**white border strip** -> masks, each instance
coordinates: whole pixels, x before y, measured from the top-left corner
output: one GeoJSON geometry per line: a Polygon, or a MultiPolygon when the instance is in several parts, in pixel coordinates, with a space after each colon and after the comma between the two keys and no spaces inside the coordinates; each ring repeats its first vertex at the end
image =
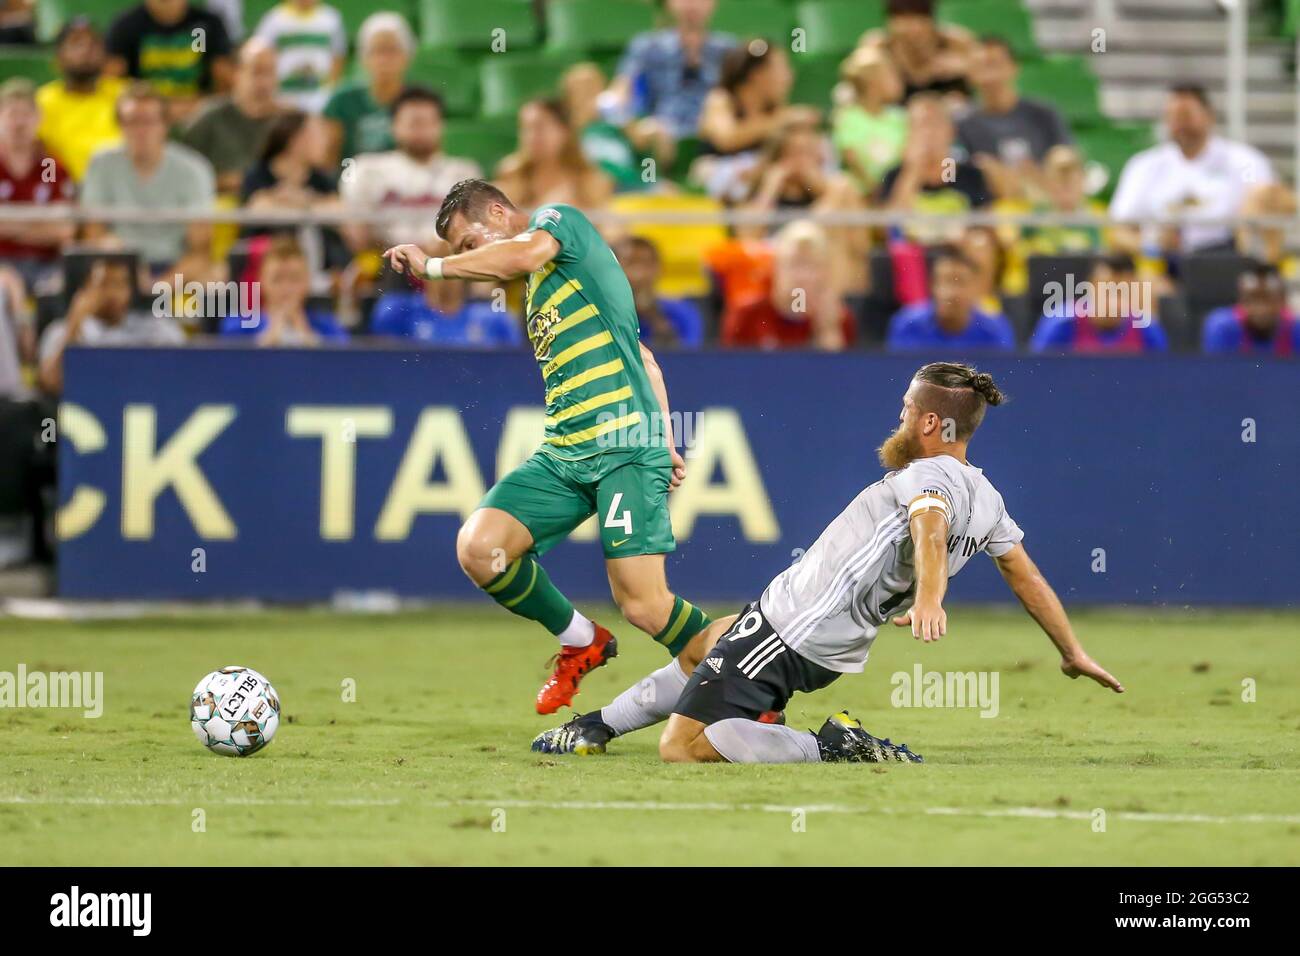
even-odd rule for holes
{"type": "MultiPolygon", "coordinates": [[[[473,799],[441,801],[409,801],[396,798],[320,800],[260,798],[202,799],[187,800],[152,798],[53,798],[0,795],[0,805],[131,807],[180,806],[392,807],[437,808],[530,809],[568,811],[702,812],[731,811],[789,814],[793,812],[857,815],[875,814],[897,816],[913,815],[992,818],[1092,820],[1091,811],[1033,807],[982,808],[974,807],[941,807],[895,808],[839,804],[782,805],[754,803],[668,803],[649,801],[550,801],[505,799],[501,800],[473,799]]],[[[1300,814],[1244,814],[1226,815],[1137,811],[1107,811],[1108,819],[1147,823],[1191,824],[1196,823],[1225,824],[1253,823],[1300,825],[1300,814]]]]}

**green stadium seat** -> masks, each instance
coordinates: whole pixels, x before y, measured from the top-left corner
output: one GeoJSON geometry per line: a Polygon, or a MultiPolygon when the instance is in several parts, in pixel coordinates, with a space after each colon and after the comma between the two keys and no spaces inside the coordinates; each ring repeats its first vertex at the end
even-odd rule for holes
{"type": "Polygon", "coordinates": [[[978,36],[993,35],[1001,37],[1007,41],[1019,57],[1032,57],[1038,55],[1038,47],[1034,37],[1032,16],[1025,8],[1021,0],[945,0],[939,6],[936,17],[940,22],[963,27],[978,36]]]}
{"type": "Polygon", "coordinates": [[[1057,55],[1038,60],[1026,60],[1020,66],[1019,89],[1023,95],[1045,101],[1055,107],[1072,124],[1097,125],[1102,119],[1099,102],[1099,83],[1085,58],[1078,56],[1057,55]]]}
{"type": "Polygon", "coordinates": [[[655,25],[655,8],[641,0],[550,0],[545,9],[545,19],[547,34],[546,45],[548,49],[589,52],[613,52],[623,50],[634,35],[651,30],[655,25]]]}
{"type": "Polygon", "coordinates": [[[1110,175],[1104,194],[1108,195],[1113,191],[1125,163],[1135,154],[1155,144],[1152,126],[1144,124],[1113,124],[1075,130],[1077,145],[1087,159],[1104,167],[1110,175]]]}
{"type": "Polygon", "coordinates": [[[357,32],[362,22],[371,14],[381,11],[391,11],[399,13],[414,27],[416,20],[415,0],[324,0],[340,11],[350,43],[355,46],[357,32]]]}
{"type": "Polygon", "coordinates": [[[761,37],[773,42],[790,40],[792,30],[796,24],[795,8],[784,0],[720,0],[711,26],[715,31],[733,34],[739,37],[761,37]]]}
{"type": "Polygon", "coordinates": [[[448,117],[467,117],[477,115],[479,107],[479,79],[478,68],[474,61],[463,58],[453,52],[429,48],[421,48],[416,51],[407,75],[409,82],[436,90],[443,99],[446,113],[448,117]]]}
{"type": "Polygon", "coordinates": [[[515,148],[517,134],[514,119],[493,121],[476,118],[472,119],[450,119],[444,124],[443,141],[443,152],[448,155],[471,158],[478,162],[486,176],[491,177],[498,162],[515,148]]]}
{"type": "Polygon", "coordinates": [[[831,107],[831,94],[839,79],[839,68],[843,58],[838,54],[817,56],[797,53],[791,55],[791,64],[795,74],[795,80],[791,94],[792,103],[812,105],[828,112],[831,107]]]}
{"type": "Polygon", "coordinates": [[[834,54],[842,56],[855,48],[863,32],[884,25],[884,0],[808,0],[797,5],[795,27],[806,30],[806,52],[813,55],[834,54]]]}
{"type": "Polygon", "coordinates": [[[517,0],[419,0],[420,36],[423,44],[432,47],[455,48],[482,53],[497,53],[534,48],[538,42],[538,24],[533,14],[532,4],[517,0]],[[493,43],[498,40],[504,41],[504,50],[493,50],[493,43]]]}
{"type": "Polygon", "coordinates": [[[64,23],[73,16],[83,16],[88,18],[102,30],[106,30],[110,23],[122,11],[139,5],[140,0],[37,0],[36,19],[38,38],[47,42],[52,40],[64,23]]]}
{"type": "MultiPolygon", "coordinates": [[[[267,12],[279,4],[282,0],[244,0],[243,7],[243,19],[246,35],[251,35],[267,12]]],[[[350,40],[356,39],[350,35],[350,40]]]]}
{"type": "Polygon", "coordinates": [[[566,59],[539,54],[512,56],[488,55],[480,62],[479,75],[481,94],[481,115],[490,118],[516,118],[520,105],[532,98],[557,94],[561,74],[570,61],[566,59]]]}
{"type": "Polygon", "coordinates": [[[17,77],[24,77],[39,85],[57,78],[57,73],[51,52],[19,47],[0,47],[0,82],[17,77]]]}

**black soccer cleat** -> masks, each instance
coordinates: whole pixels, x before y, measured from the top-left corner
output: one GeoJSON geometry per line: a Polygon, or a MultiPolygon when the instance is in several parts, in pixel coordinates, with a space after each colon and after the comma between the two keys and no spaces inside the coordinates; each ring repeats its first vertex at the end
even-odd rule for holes
{"type": "Polygon", "coordinates": [[[534,739],[530,749],[535,752],[554,754],[574,754],[582,756],[604,754],[609,740],[616,736],[615,732],[603,722],[599,710],[583,715],[579,715],[560,726],[543,732],[534,739]]]}
{"type": "Polygon", "coordinates": [[[864,729],[859,721],[853,718],[844,710],[827,719],[816,735],[820,755],[823,762],[865,762],[876,763],[892,761],[923,763],[923,756],[911,752],[905,744],[894,744],[888,739],[876,738],[864,729]]]}

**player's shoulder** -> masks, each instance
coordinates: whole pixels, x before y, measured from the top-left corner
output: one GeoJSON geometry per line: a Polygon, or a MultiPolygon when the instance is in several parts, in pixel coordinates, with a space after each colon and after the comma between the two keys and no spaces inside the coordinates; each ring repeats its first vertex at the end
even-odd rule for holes
{"type": "Polygon", "coordinates": [[[530,218],[530,226],[535,228],[547,225],[558,226],[564,224],[590,224],[586,216],[575,206],[564,203],[549,203],[538,207],[530,218]]]}
{"type": "Polygon", "coordinates": [[[1068,310],[1047,312],[1040,318],[1038,327],[1035,332],[1035,337],[1052,344],[1058,344],[1072,340],[1075,328],[1076,318],[1072,311],[1068,310]]]}
{"type": "Polygon", "coordinates": [[[163,154],[164,162],[193,176],[201,176],[210,175],[212,171],[211,163],[200,153],[191,147],[182,143],[171,141],[165,145],[163,154]]]}
{"type": "Polygon", "coordinates": [[[891,319],[891,325],[896,330],[912,331],[928,327],[933,322],[934,316],[933,305],[928,300],[904,306],[897,311],[891,319]]]}
{"type": "Polygon", "coordinates": [[[1207,352],[1230,352],[1238,350],[1241,343],[1241,328],[1235,308],[1231,306],[1223,306],[1212,311],[1207,315],[1202,328],[1202,345],[1207,352]]]}
{"type": "Polygon", "coordinates": [[[1238,164],[1252,164],[1267,167],[1271,166],[1267,157],[1258,147],[1248,143],[1217,136],[1212,138],[1210,148],[1217,151],[1226,157],[1229,163],[1238,164]]]}
{"type": "Polygon", "coordinates": [[[912,497],[929,492],[937,492],[950,499],[964,492],[969,484],[969,477],[966,473],[966,466],[950,456],[940,455],[914,460],[886,476],[886,481],[895,488],[901,504],[907,505],[912,497]]]}

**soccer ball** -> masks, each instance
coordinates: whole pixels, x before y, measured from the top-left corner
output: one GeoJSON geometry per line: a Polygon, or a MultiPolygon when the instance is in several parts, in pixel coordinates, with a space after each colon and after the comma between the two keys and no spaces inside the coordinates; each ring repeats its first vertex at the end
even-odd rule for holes
{"type": "Polygon", "coordinates": [[[250,668],[230,666],[206,675],[194,689],[190,713],[192,729],[201,743],[211,751],[226,756],[248,756],[257,752],[270,743],[277,731],[280,719],[280,703],[278,694],[264,676],[250,668]]]}

